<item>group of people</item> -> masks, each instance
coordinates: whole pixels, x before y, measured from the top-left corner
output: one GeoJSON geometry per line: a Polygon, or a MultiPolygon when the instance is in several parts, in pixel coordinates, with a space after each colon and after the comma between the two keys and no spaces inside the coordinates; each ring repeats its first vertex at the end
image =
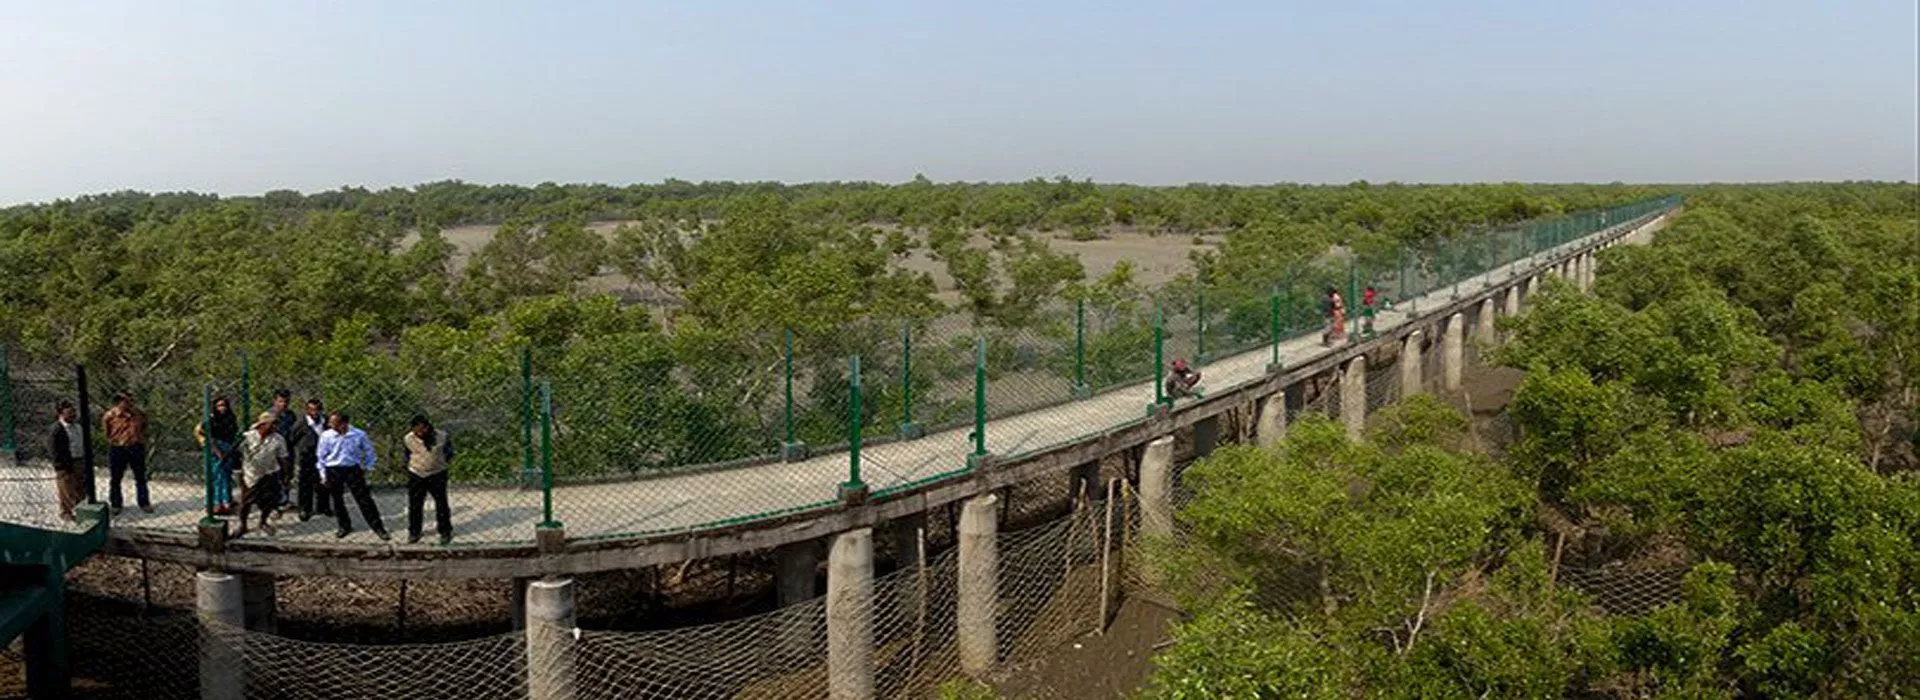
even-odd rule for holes
{"type": "MultiPolygon", "coordinates": [[[[1345,299],[1334,286],[1327,286],[1321,304],[1323,314],[1328,320],[1328,326],[1322,337],[1323,346],[1331,346],[1347,342],[1347,312],[1345,299]]],[[[1370,285],[1363,290],[1362,331],[1364,336],[1371,337],[1374,332],[1374,320],[1384,300],[1374,286],[1370,285]]]]}
{"type": "MultiPolygon", "coordinates": [[[[378,462],[372,441],[344,411],[326,412],[320,399],[308,399],[303,416],[292,412],[290,391],[278,390],[270,407],[243,430],[228,398],[215,398],[208,417],[194,426],[195,441],[214,459],[208,482],[211,515],[237,515],[233,538],[246,535],[252,514],[258,512],[258,527],[269,535],[277,533],[274,524],[284,513],[297,509],[300,522],[318,515],[337,519],[336,537],[344,538],[354,530],[344,499],[351,493],[368,527],[382,540],[390,539],[366,479],[378,462]]],[[[450,543],[453,533],[447,492],[448,470],[455,456],[452,440],[424,415],[415,415],[403,440],[407,454],[409,544],[420,541],[425,501],[432,497],[440,543],[450,543]]],[[[153,513],[146,466],[148,419],[124,391],[100,420],[109,446],[109,507],[114,516],[123,512],[122,484],[125,473],[133,473],[137,506],[145,513],[153,513]]],[[[71,521],[74,507],[86,493],[86,474],[82,463],[84,440],[72,402],[61,401],[49,438],[60,517],[71,521]]]]}

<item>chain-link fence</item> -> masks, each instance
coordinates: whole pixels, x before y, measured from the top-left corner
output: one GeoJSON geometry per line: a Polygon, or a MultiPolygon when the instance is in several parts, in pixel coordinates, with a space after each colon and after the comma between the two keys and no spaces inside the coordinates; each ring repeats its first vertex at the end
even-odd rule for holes
{"type": "MultiPolygon", "coordinates": [[[[1252,278],[1204,274],[1144,294],[1103,290],[986,316],[870,315],[828,327],[725,335],[690,325],[669,333],[615,334],[498,347],[419,337],[392,349],[253,352],[192,375],[98,368],[90,386],[90,426],[123,390],[148,415],[145,453],[155,513],[129,513],[115,525],[185,531],[209,516],[229,517],[219,462],[194,434],[215,398],[227,398],[243,427],[284,388],[299,414],[309,398],[346,413],[373,441],[380,463],[369,475],[372,502],[388,531],[409,530],[405,437],[415,414],[427,416],[457,447],[450,473],[453,546],[529,542],[537,524],[564,525],[570,538],[590,540],[697,531],[829,507],[858,492],[884,497],[965,473],[986,454],[1011,459],[1144,419],[1150,405],[1172,401],[1163,372],[1177,360],[1204,371],[1200,390],[1223,391],[1260,377],[1268,364],[1303,359],[1328,327],[1327,290],[1345,298],[1343,332],[1360,338],[1417,315],[1419,304],[1444,300],[1448,287],[1477,291],[1594,232],[1633,224],[1678,204],[1667,197],[1381,251],[1336,249],[1314,261],[1252,278]]],[[[65,370],[51,372],[17,357],[6,363],[0,438],[29,466],[57,396],[72,395],[65,370]]],[[[43,500],[41,467],[17,466],[3,477],[37,485],[6,494],[8,503],[43,500]]],[[[281,527],[278,538],[329,542],[337,526],[325,518],[281,527]]],[[[1397,397],[1396,376],[1369,375],[1369,406],[1397,397]]],[[[107,467],[105,437],[94,431],[96,464],[107,467]]],[[[95,468],[96,491],[111,492],[108,469],[95,468]]],[[[357,530],[365,511],[344,497],[357,530]]],[[[321,490],[295,478],[291,492],[321,490]]]]}

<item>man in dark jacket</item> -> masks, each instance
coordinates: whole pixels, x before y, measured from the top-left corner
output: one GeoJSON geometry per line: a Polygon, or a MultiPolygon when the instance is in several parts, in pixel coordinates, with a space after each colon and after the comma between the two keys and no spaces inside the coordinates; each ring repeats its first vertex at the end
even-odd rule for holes
{"type": "Polygon", "coordinates": [[[60,519],[74,521],[74,507],[86,496],[85,472],[82,464],[83,440],[75,409],[70,401],[60,401],[56,407],[57,419],[51,428],[49,436],[49,452],[54,469],[56,494],[60,519]]]}
{"type": "MultiPolygon", "coordinates": [[[[291,408],[291,391],[282,388],[275,390],[272,398],[271,409],[274,419],[276,434],[288,442],[292,439],[296,424],[301,421],[291,408]]],[[[289,509],[293,506],[293,486],[296,482],[295,467],[290,459],[278,477],[280,499],[277,504],[273,504],[272,509],[277,512],[289,509]]],[[[291,442],[287,443],[291,454],[291,442]]]]}
{"type": "Polygon", "coordinates": [[[306,401],[305,415],[298,417],[287,434],[296,465],[298,490],[297,505],[301,522],[309,520],[316,512],[323,516],[332,516],[331,502],[321,484],[317,456],[317,450],[320,434],[326,430],[325,415],[321,401],[316,398],[306,401]]]}

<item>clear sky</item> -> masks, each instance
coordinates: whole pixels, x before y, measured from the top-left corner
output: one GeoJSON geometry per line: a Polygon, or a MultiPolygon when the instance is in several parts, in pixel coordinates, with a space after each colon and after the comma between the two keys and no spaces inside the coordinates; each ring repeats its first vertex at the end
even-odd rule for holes
{"type": "Polygon", "coordinates": [[[1395,2],[1157,1],[595,2],[374,1],[364,2],[60,2],[0,0],[0,204],[124,188],[253,194],[269,189],[404,185],[452,177],[477,182],[862,179],[1011,180],[1057,175],[1137,183],[1415,181],[1664,181],[1919,178],[1915,0],[1790,2],[1772,0],[1395,2]]]}

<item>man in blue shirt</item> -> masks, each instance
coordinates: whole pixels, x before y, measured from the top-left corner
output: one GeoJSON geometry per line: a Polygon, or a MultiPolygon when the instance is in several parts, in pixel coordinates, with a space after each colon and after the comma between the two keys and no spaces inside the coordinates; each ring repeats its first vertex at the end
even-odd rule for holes
{"type": "Polygon", "coordinates": [[[376,466],[376,458],[372,444],[365,432],[351,426],[347,413],[337,411],[329,414],[329,428],[320,436],[316,452],[321,482],[326,487],[329,500],[338,522],[336,538],[343,538],[352,532],[351,520],[344,501],[344,493],[351,492],[369,526],[381,540],[389,540],[390,536],[384,526],[376,503],[370,494],[365,475],[376,466]]]}

